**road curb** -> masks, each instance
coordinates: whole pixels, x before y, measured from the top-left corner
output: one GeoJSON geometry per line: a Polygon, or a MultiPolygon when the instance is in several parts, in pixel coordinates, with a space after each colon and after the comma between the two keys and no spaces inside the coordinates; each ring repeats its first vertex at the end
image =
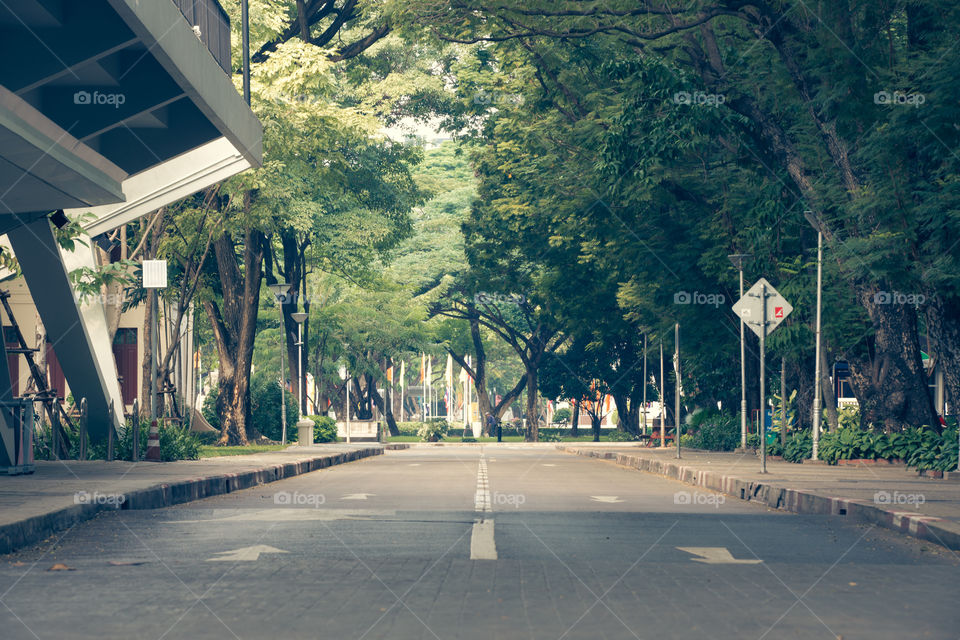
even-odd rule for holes
{"type": "MultiPolygon", "coordinates": [[[[172,483],[161,483],[142,489],[111,494],[124,497],[119,508],[127,510],[156,509],[238,491],[372,456],[382,455],[386,448],[378,446],[346,452],[325,454],[312,458],[288,463],[268,465],[260,468],[233,473],[224,473],[194,478],[172,483]]],[[[92,503],[74,505],[0,526],[0,554],[6,554],[44,539],[58,532],[90,519],[103,511],[118,510],[113,505],[92,503]]]]}
{"type": "Polygon", "coordinates": [[[581,456],[613,461],[623,466],[681,481],[686,484],[710,489],[741,500],[760,503],[767,507],[799,514],[828,515],[841,516],[861,522],[876,525],[954,550],[960,550],[960,527],[953,522],[915,512],[886,509],[870,501],[827,496],[762,482],[752,481],[671,462],[622,453],[587,450],[569,447],[557,447],[562,450],[581,456]]]}

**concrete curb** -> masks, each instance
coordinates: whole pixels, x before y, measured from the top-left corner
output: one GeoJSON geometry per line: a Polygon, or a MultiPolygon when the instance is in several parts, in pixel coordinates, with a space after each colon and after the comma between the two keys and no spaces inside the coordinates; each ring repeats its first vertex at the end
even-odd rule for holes
{"type": "MultiPolygon", "coordinates": [[[[264,467],[236,473],[225,473],[189,479],[173,483],[162,483],[143,489],[114,494],[124,496],[119,508],[136,510],[161,508],[245,489],[372,456],[383,455],[385,448],[377,446],[360,449],[354,451],[319,455],[310,459],[264,467]]],[[[74,505],[12,523],[0,526],[0,554],[6,554],[44,539],[58,532],[92,518],[102,511],[118,510],[109,504],[87,504],[74,505]]]]}
{"type": "Polygon", "coordinates": [[[914,512],[886,509],[870,501],[827,496],[766,483],[751,481],[683,465],[624,453],[594,451],[568,447],[557,448],[581,456],[609,460],[627,467],[677,480],[690,485],[707,488],[741,500],[757,502],[771,508],[801,514],[844,516],[858,521],[883,527],[955,550],[960,550],[960,526],[950,521],[914,512]]]}

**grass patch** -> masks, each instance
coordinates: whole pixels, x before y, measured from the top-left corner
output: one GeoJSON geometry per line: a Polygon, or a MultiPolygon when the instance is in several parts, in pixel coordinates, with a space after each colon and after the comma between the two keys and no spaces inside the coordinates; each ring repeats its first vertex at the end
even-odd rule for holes
{"type": "MultiPolygon", "coordinates": [[[[399,436],[390,436],[387,442],[396,443],[410,443],[421,442],[420,438],[416,436],[406,435],[399,436]]],[[[563,436],[561,442],[593,442],[593,434],[583,435],[576,438],[568,436],[563,436]]],[[[514,435],[506,436],[502,438],[502,442],[519,443],[524,442],[523,437],[514,435]]],[[[440,442],[451,444],[461,443],[460,436],[452,436],[442,439],[440,442]]],[[[480,443],[492,443],[497,442],[496,437],[480,437],[475,440],[480,443]]],[[[611,442],[606,434],[602,434],[600,438],[600,442],[611,442]]],[[[618,444],[631,444],[629,443],[618,442],[618,444]]]]}
{"type": "Polygon", "coordinates": [[[214,457],[227,456],[246,455],[283,450],[287,447],[282,445],[259,445],[237,446],[225,446],[221,447],[209,445],[200,446],[200,457],[214,457]]]}

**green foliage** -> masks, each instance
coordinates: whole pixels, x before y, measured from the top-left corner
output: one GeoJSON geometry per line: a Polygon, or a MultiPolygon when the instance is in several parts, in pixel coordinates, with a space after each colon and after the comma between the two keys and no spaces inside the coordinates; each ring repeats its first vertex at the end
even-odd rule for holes
{"type": "Polygon", "coordinates": [[[740,428],[737,416],[721,413],[717,411],[706,410],[695,413],[692,417],[687,430],[692,439],[690,447],[715,451],[731,451],[740,445],[740,428]]]}
{"type": "Polygon", "coordinates": [[[337,428],[336,421],[329,416],[310,415],[305,417],[314,421],[314,427],[313,434],[315,443],[333,442],[337,442],[337,428]]]}
{"type": "MultiPolygon", "coordinates": [[[[191,433],[187,426],[170,423],[165,426],[160,422],[159,437],[161,457],[162,461],[191,460],[198,459],[201,442],[197,434],[191,433]]],[[[131,460],[133,448],[133,422],[128,419],[117,432],[114,444],[114,459],[119,460],[131,460]]],[[[51,430],[48,424],[42,424],[34,436],[34,454],[36,459],[50,459],[51,430]]],[[[106,460],[108,449],[107,438],[88,443],[87,460],[106,460]]],[[[142,416],[139,428],[139,459],[143,460],[147,448],[150,420],[142,416]]],[[[79,459],[80,447],[79,432],[65,427],[70,441],[69,457],[79,459]]]]}
{"type": "Polygon", "coordinates": [[[219,388],[215,385],[205,397],[201,409],[201,414],[214,429],[220,430],[220,421],[216,409],[216,405],[219,394],[219,388]]]}
{"type": "MultiPolygon", "coordinates": [[[[612,430],[607,435],[607,440],[614,442],[624,442],[635,441],[639,439],[639,436],[626,431],[622,431],[612,430]]],[[[543,439],[542,435],[540,439],[543,439]]]]}
{"type": "Polygon", "coordinates": [[[422,423],[417,432],[417,436],[423,441],[434,442],[441,440],[446,436],[450,426],[446,420],[441,418],[430,419],[427,423],[422,423]]]}
{"type": "Polygon", "coordinates": [[[782,453],[784,460],[796,463],[800,463],[812,457],[812,436],[810,430],[804,430],[791,433],[788,437],[782,453]]]}
{"type": "Polygon", "coordinates": [[[830,464],[836,464],[838,460],[871,459],[904,460],[908,466],[921,470],[932,470],[949,471],[957,469],[957,433],[955,428],[946,428],[941,435],[929,427],[907,428],[900,432],[890,433],[872,429],[864,430],[845,428],[822,434],[819,445],[819,457],[830,464]]]}
{"type": "MultiPolygon", "coordinates": [[[[281,387],[275,376],[265,372],[258,371],[252,378],[250,384],[252,425],[260,434],[274,441],[282,440],[281,405],[281,387]]],[[[287,437],[289,441],[296,439],[296,430],[295,426],[298,419],[298,412],[296,399],[288,392],[283,394],[286,406],[287,437]]]]}
{"type": "Polygon", "coordinates": [[[572,413],[571,409],[565,407],[555,411],[553,415],[553,421],[556,423],[568,423],[572,417],[572,413]]]}

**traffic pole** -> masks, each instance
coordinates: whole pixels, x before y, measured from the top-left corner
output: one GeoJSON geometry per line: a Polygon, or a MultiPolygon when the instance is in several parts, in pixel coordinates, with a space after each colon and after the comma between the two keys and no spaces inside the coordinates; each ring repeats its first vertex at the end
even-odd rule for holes
{"type": "Polygon", "coordinates": [[[765,283],[761,285],[761,316],[760,325],[761,329],[760,334],[760,423],[759,427],[760,437],[761,469],[761,473],[766,473],[765,414],[765,344],[767,329],[767,299],[766,286],[765,283]]]}
{"type": "Polygon", "coordinates": [[[815,342],[816,353],[815,358],[815,392],[813,406],[812,433],[812,460],[817,461],[819,452],[819,440],[821,424],[822,383],[821,356],[822,289],[822,232],[818,232],[817,277],[817,296],[815,342]]]}
{"type": "Polygon", "coordinates": [[[680,353],[679,346],[680,342],[679,323],[675,323],[675,328],[675,388],[675,423],[676,455],[677,459],[681,459],[681,419],[680,415],[681,409],[681,403],[680,399],[681,385],[680,353]]]}

